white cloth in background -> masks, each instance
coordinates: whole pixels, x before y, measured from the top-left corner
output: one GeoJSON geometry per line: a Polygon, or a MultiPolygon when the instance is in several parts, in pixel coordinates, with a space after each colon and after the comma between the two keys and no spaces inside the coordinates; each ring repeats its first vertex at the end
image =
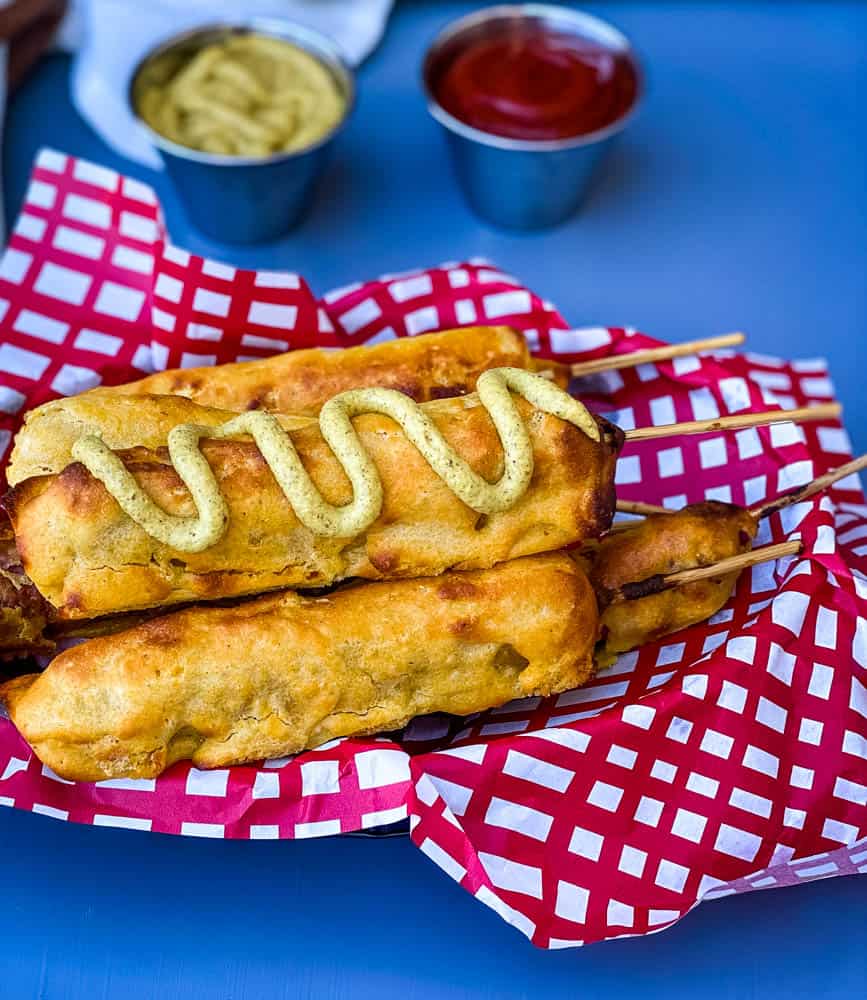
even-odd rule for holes
{"type": "Polygon", "coordinates": [[[249,16],[281,17],[304,24],[331,38],[343,51],[347,61],[356,66],[372,51],[381,37],[394,0],[216,0],[75,0],[72,13],[61,33],[60,44],[76,51],[71,82],[73,104],[96,132],[116,151],[150,167],[161,168],[160,158],[128,110],[126,95],[131,73],[144,54],[164,38],[191,27],[249,16]]]}

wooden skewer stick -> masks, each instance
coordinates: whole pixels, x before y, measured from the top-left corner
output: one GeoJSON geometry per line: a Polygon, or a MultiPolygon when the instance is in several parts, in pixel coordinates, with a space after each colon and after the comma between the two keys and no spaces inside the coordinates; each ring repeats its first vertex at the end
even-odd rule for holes
{"type": "Polygon", "coordinates": [[[811,497],[851,474],[857,473],[867,468],[867,453],[816,478],[806,485],[797,488],[782,496],[751,509],[750,513],[759,520],[774,513],[811,497]]]}
{"type": "Polygon", "coordinates": [[[803,550],[802,542],[799,539],[765,546],[725,559],[709,565],[680,571],[664,575],[660,574],[641,581],[626,584],[611,593],[609,599],[611,603],[644,598],[690,583],[706,579],[721,577],[731,573],[738,572],[760,563],[776,560],[785,556],[798,554],[803,550]]]}
{"type": "MultiPolygon", "coordinates": [[[[608,530],[607,534],[618,533],[627,530],[633,529],[643,523],[643,518],[649,514],[618,521],[612,524],[608,530]]],[[[660,508],[658,512],[654,511],[653,514],[660,513],[670,514],[676,512],[665,508],[660,508]]]]}
{"type": "MultiPolygon", "coordinates": [[[[832,469],[808,483],[765,503],[748,509],[750,514],[759,521],[783,509],[810,498],[841,480],[867,469],[867,453],[836,468],[832,469]]],[[[640,501],[617,500],[616,508],[619,512],[637,515],[642,517],[659,514],[669,514],[675,512],[668,508],[640,501]]],[[[620,521],[613,525],[611,530],[621,530],[640,522],[632,521],[620,521]]]]}
{"type": "Polygon", "coordinates": [[[570,369],[573,376],[582,377],[606,371],[638,366],[642,364],[668,360],[741,344],[745,339],[745,334],[738,332],[656,348],[644,349],[629,353],[610,356],[591,361],[573,364],[570,369]]]}
{"type": "Polygon", "coordinates": [[[672,513],[669,509],[661,506],[640,501],[631,501],[618,499],[616,503],[616,508],[619,512],[642,516],[646,516],[664,513],[672,513]]]}
{"type": "MultiPolygon", "coordinates": [[[[608,535],[621,532],[625,530],[632,530],[642,523],[642,518],[638,517],[633,519],[617,521],[613,523],[606,534],[608,535]]],[[[585,544],[589,545],[591,542],[598,543],[598,539],[589,540],[585,544]]]]}
{"type": "Polygon", "coordinates": [[[842,406],[837,402],[785,410],[764,411],[756,413],[745,413],[704,420],[688,421],[667,425],[643,427],[625,432],[626,441],[650,440],[682,435],[741,429],[787,422],[791,421],[797,423],[833,419],[842,413],[842,406]]]}

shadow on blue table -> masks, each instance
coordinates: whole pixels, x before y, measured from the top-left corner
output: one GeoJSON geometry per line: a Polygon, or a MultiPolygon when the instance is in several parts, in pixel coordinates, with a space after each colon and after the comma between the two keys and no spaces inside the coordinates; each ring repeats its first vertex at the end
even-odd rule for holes
{"type": "Polygon", "coordinates": [[[845,878],[703,904],[674,928],[652,937],[611,942],[568,952],[541,952],[448,879],[406,839],[362,840],[347,838],[294,842],[225,842],[83,827],[4,809],[1,841],[28,847],[3,858],[4,931],[0,943],[0,995],[11,1000],[109,998],[168,1000],[267,1000],[284,997],[420,1000],[427,997],[634,996],[650,997],[747,996],[829,997],[827,971],[833,968],[834,996],[864,996],[863,928],[854,916],[866,888],[861,878],[845,878]],[[743,948],[743,927],[749,926],[749,948],[743,948]]]}

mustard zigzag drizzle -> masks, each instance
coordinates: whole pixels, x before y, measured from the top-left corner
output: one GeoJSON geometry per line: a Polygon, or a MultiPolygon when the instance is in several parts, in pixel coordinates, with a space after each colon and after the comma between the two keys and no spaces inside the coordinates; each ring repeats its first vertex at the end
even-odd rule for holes
{"type": "Polygon", "coordinates": [[[493,484],[482,478],[450,447],[435,424],[414,401],[396,390],[381,388],[351,389],[332,398],[322,408],[319,419],[321,432],[352,484],[353,501],[338,507],[326,502],[306,471],[291,439],[274,415],[256,411],[244,413],[215,428],[190,423],[178,425],[168,433],[167,444],[172,464],[189,492],[197,511],[195,518],[170,515],[153,503],[117,455],[96,435],[86,435],[74,443],[71,455],[100,480],[124,512],[151,536],[174,549],[195,554],[215,544],[225,532],[230,512],[209,464],[199,448],[201,437],[223,439],[242,434],[251,435],[300,522],[314,534],[330,537],[352,537],[364,532],[380,515],[384,495],[379,474],[350,420],[363,413],[380,413],[394,420],[436,473],[460,500],[479,513],[492,514],[511,508],[529,487],[534,465],[530,436],[509,391],[517,393],[538,409],[575,425],[594,441],[601,440],[595,420],[581,403],[541,376],[522,369],[502,367],[484,372],[477,381],[477,397],[494,424],[504,451],[504,474],[493,484]]]}

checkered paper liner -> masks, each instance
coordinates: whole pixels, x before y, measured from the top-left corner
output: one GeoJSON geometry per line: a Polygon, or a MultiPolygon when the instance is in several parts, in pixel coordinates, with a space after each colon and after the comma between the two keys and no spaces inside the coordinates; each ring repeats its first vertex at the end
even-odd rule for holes
{"type": "MultiPolygon", "coordinates": [[[[289,839],[370,829],[408,817],[414,843],[443,870],[541,947],[561,947],[664,928],[706,898],[867,870],[867,511],[854,476],[819,499],[798,504],[762,523],[759,543],[801,537],[805,555],[745,571],[732,599],[713,619],[624,656],[585,687],[548,699],[525,699],[462,721],[439,715],[417,720],[395,738],[336,741],[295,758],[205,772],[181,763],[156,780],[65,781],[40,764],[8,721],[0,721],[0,803],[76,822],[212,837],[289,839]]],[[[659,343],[625,328],[571,330],[554,308],[484,261],[455,263],[349,286],[317,299],[301,277],[283,272],[244,271],[192,256],[168,243],[155,193],[140,183],[93,164],[45,150],[37,162],[23,209],[0,267],[0,442],[5,452],[25,410],[49,398],[130,379],[165,366],[212,364],[313,345],[336,347],[476,323],[507,323],[523,331],[536,353],[564,360],[588,359],[659,343]]],[[[617,468],[619,495],[677,506],[707,498],[753,504],[806,481],[850,457],[846,432],[833,422],[628,444],[617,468]]],[[[833,392],[823,361],[786,362],[753,355],[721,354],[600,375],[581,384],[582,398],[626,428],[830,399],[833,392]]]]}

